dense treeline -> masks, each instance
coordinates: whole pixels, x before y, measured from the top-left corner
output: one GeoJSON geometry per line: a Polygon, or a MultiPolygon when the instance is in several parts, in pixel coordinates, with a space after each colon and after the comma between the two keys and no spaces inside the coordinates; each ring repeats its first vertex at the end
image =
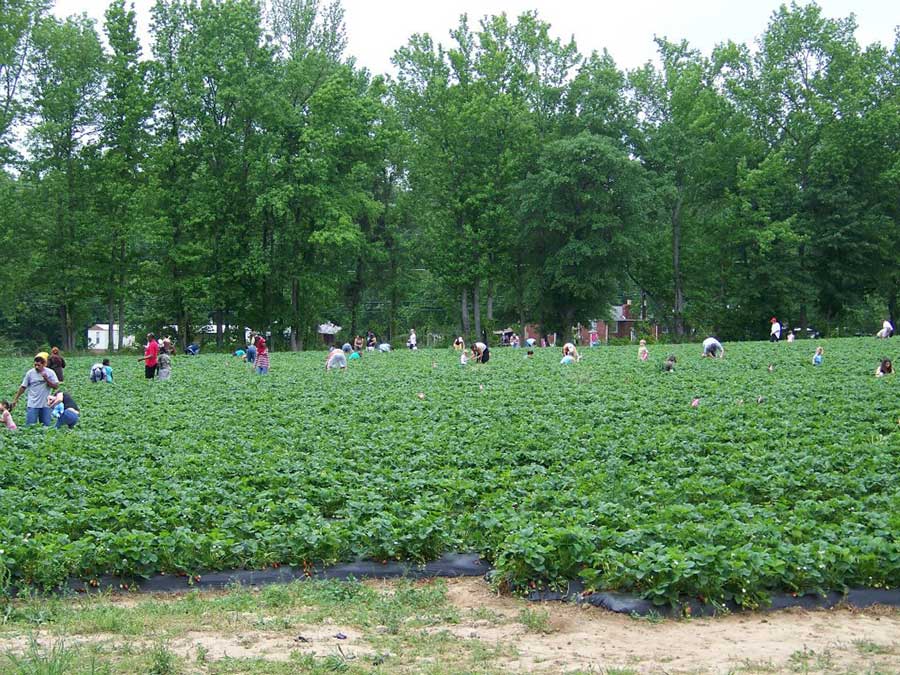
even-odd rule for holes
{"type": "Polygon", "coordinates": [[[48,14],[47,0],[11,0],[0,18],[0,283],[0,330],[6,344],[58,343],[67,350],[84,345],[84,329],[93,322],[124,324],[133,330],[178,326],[178,339],[186,343],[201,325],[214,324],[221,345],[230,325],[269,330],[297,349],[314,343],[315,324],[331,319],[355,333],[370,328],[391,339],[410,327],[476,335],[502,324],[541,323],[549,333],[604,314],[608,302],[640,294],[675,337],[708,330],[727,338],[763,336],[768,316],[832,331],[872,327],[887,315],[896,323],[900,273],[900,45],[859,47],[853,18],[830,19],[815,4],[778,9],[754,48],[725,41],[707,56],[685,44],[658,39],[658,63],[624,73],[608,53],[581,55],[575,43],[557,40],[536,14],[486,17],[473,27],[464,16],[444,44],[418,34],[395,53],[396,77],[373,76],[346,56],[341,5],[309,0],[158,0],[152,15],[152,54],[142,54],[132,8],[113,0],[100,27],[83,16],[59,20],[48,14]]]}

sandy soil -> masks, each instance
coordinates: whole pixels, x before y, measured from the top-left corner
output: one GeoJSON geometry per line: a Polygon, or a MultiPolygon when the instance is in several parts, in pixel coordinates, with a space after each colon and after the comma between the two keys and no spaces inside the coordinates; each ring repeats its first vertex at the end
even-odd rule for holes
{"type": "MultiPolygon", "coordinates": [[[[609,613],[599,609],[556,603],[537,604],[496,594],[480,579],[448,580],[448,598],[464,617],[460,623],[428,627],[428,633],[445,631],[463,641],[475,640],[509,655],[491,665],[510,672],[564,673],[568,671],[605,672],[617,669],[647,673],[815,672],[832,673],[863,672],[900,673],[900,613],[897,609],[801,611],[739,614],[716,618],[652,622],[609,613]],[[523,610],[540,618],[529,626],[522,620],[523,610]]],[[[350,658],[375,655],[364,630],[329,623],[296,627],[289,631],[251,631],[236,635],[198,629],[171,641],[167,647],[192,662],[202,652],[209,661],[227,657],[286,661],[294,651],[317,656],[341,655],[350,658]]],[[[122,636],[102,635],[66,636],[68,645],[89,642],[122,643],[122,636]]],[[[24,650],[29,642],[25,637],[0,638],[0,652],[24,650]]],[[[54,639],[50,633],[38,633],[39,642],[49,643],[54,639]]],[[[367,582],[389,590],[392,582],[367,582]]]]}
{"type": "MultiPolygon", "coordinates": [[[[724,617],[652,623],[591,608],[554,603],[526,604],[549,612],[549,634],[528,633],[522,624],[506,624],[487,630],[474,628],[471,639],[513,641],[520,656],[504,665],[511,670],[560,672],[577,669],[603,671],[620,667],[641,672],[697,672],[726,673],[741,669],[775,671],[801,670],[820,671],[865,671],[900,672],[900,612],[891,610],[867,612],[838,610],[808,612],[795,610],[767,613],[739,614],[724,617]]],[[[486,607],[510,617],[516,617],[524,605],[519,600],[497,596],[481,581],[462,580],[450,582],[449,593],[453,603],[462,608],[486,607]]],[[[454,633],[465,635],[465,627],[456,627],[454,633]]]]}

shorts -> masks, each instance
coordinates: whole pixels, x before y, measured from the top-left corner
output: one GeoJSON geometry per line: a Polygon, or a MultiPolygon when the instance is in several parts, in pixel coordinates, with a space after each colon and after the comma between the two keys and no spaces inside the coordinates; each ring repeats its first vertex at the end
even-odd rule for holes
{"type": "Polygon", "coordinates": [[[145,364],[145,379],[154,379],[158,368],[158,364],[150,366],[145,364]]]}

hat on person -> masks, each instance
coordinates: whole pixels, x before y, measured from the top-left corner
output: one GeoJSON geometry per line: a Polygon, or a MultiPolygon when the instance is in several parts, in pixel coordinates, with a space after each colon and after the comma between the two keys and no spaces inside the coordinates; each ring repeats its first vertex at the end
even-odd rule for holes
{"type": "Polygon", "coordinates": [[[43,351],[36,354],[35,358],[41,357],[46,363],[49,359],[49,354],[45,351],[43,351]]]}

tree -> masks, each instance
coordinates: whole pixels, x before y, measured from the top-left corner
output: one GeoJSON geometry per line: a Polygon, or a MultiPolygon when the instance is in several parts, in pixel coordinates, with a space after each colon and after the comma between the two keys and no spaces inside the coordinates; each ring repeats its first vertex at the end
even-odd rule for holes
{"type": "Polygon", "coordinates": [[[5,167],[15,154],[11,144],[10,133],[22,114],[22,105],[21,88],[28,75],[28,64],[34,53],[34,46],[35,29],[42,20],[49,6],[48,0],[5,0],[0,11],[0,166],[5,167]]]}
{"type": "Polygon", "coordinates": [[[71,350],[75,347],[75,329],[89,297],[96,270],[89,262],[91,247],[97,245],[93,237],[91,205],[92,182],[87,169],[89,157],[93,150],[89,143],[96,133],[103,71],[103,52],[93,23],[84,17],[60,21],[48,18],[42,21],[35,31],[36,48],[29,102],[33,122],[28,139],[32,157],[27,174],[45,201],[46,220],[35,222],[34,242],[51,250],[43,264],[34,270],[33,285],[37,287],[52,284],[58,303],[63,348],[71,350]]]}
{"type": "Polygon", "coordinates": [[[521,218],[531,244],[540,318],[547,329],[561,332],[567,340],[575,323],[597,317],[614,298],[630,250],[633,234],[641,225],[641,204],[645,181],[642,167],[614,140],[582,131],[578,136],[554,141],[541,154],[534,172],[520,183],[517,193],[521,206],[521,218]]]}
{"type": "Polygon", "coordinates": [[[125,307],[127,286],[134,272],[136,249],[145,238],[146,220],[144,216],[147,194],[143,166],[148,143],[147,124],[152,107],[147,88],[147,68],[140,62],[141,50],[137,35],[134,8],[126,10],[125,0],[113,0],[106,12],[105,30],[111,53],[108,60],[105,96],[100,105],[102,154],[96,166],[99,182],[97,209],[105,230],[98,252],[98,266],[108,271],[102,284],[106,295],[110,349],[114,341],[113,325],[119,323],[118,348],[122,348],[125,329],[125,307]]]}

